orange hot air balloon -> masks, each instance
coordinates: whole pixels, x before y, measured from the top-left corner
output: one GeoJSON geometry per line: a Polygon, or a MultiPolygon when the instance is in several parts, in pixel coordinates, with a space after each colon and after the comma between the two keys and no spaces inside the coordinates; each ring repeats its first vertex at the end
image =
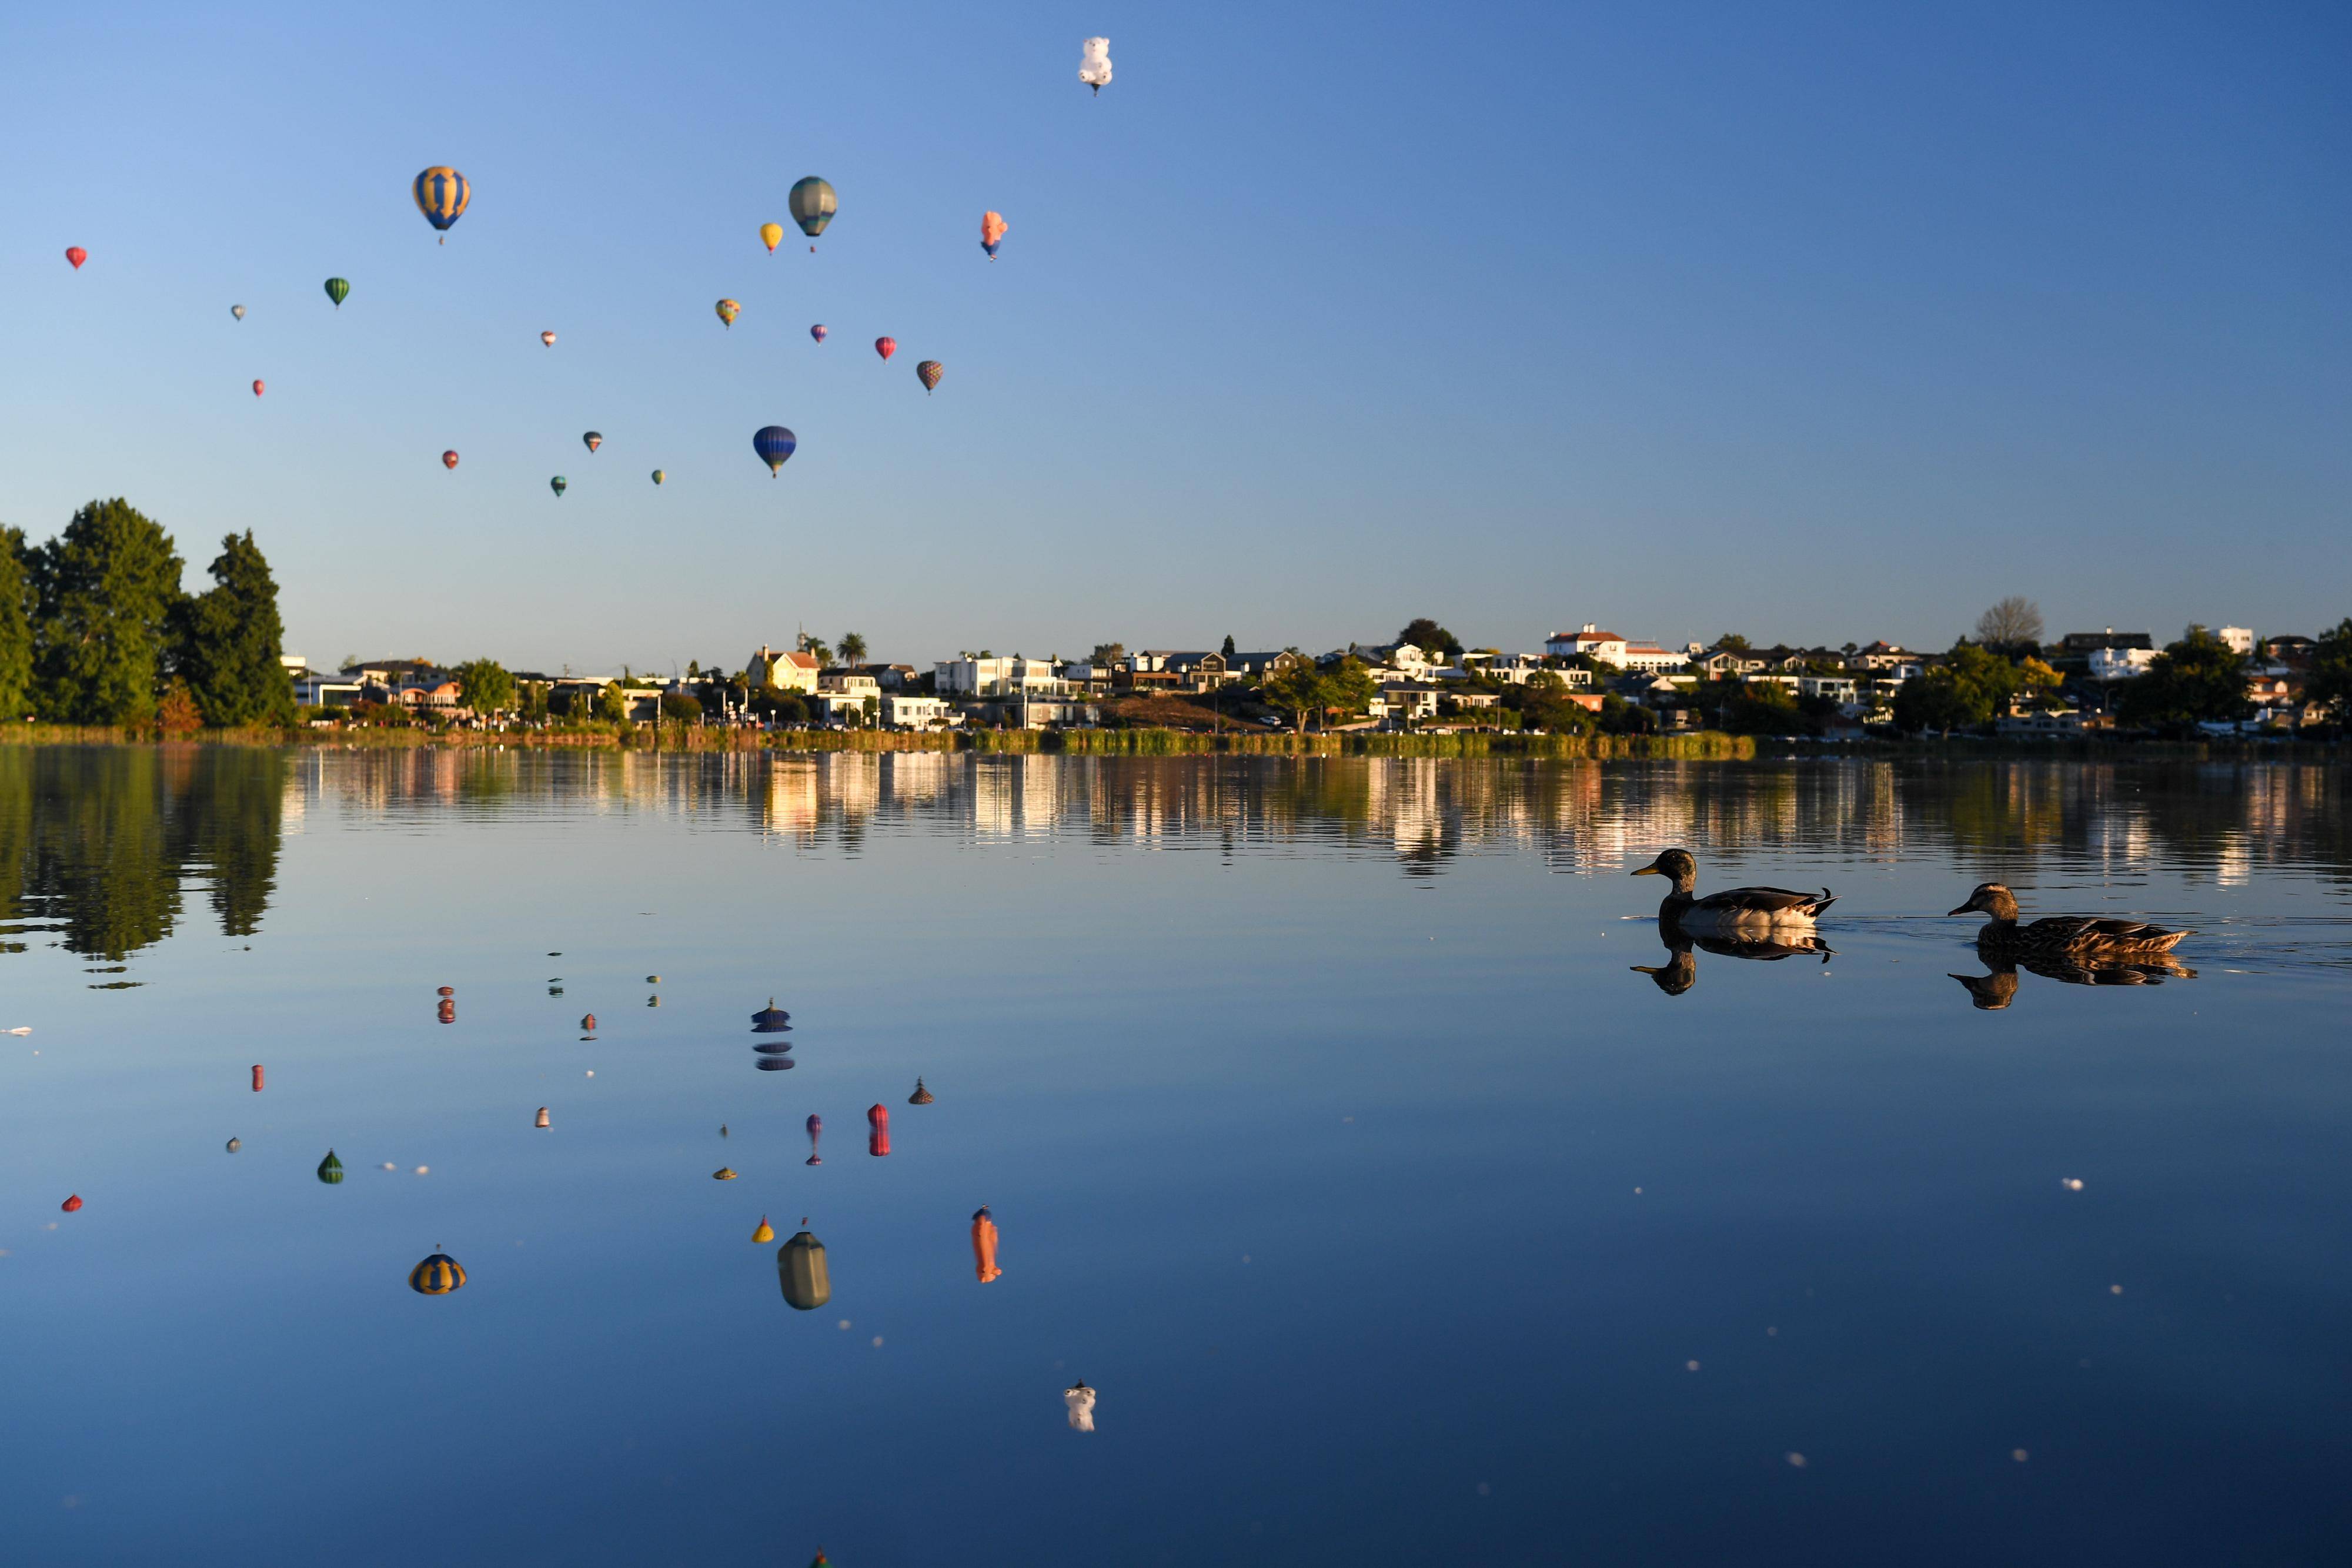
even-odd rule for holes
{"type": "Polygon", "coordinates": [[[437,1005],[437,1018],[439,1022],[446,1025],[454,1023],[456,1019],[456,1005],[453,998],[442,998],[437,1005]]]}
{"type": "Polygon", "coordinates": [[[441,460],[444,464],[446,468],[453,470],[459,465],[459,455],[455,449],[444,451],[441,456],[441,460]]]}
{"type": "Polygon", "coordinates": [[[897,345],[894,339],[885,336],[876,340],[874,347],[881,359],[887,362],[895,352],[897,345]]]}
{"type": "Polygon", "coordinates": [[[760,225],[759,235],[770,253],[774,253],[785,232],[780,225],[771,222],[760,225]]]}
{"type": "Polygon", "coordinates": [[[988,1207],[983,1206],[973,1215],[971,1235],[978,1281],[982,1283],[991,1282],[1001,1277],[1002,1270],[996,1265],[998,1233],[988,1207]]]}
{"type": "Polygon", "coordinates": [[[265,1085],[265,1076],[263,1064],[254,1064],[251,1069],[251,1091],[257,1092],[262,1092],[265,1085]]]}
{"type": "Polygon", "coordinates": [[[265,389],[265,382],[257,378],[250,384],[254,395],[259,397],[263,395],[265,389]]]}
{"type": "Polygon", "coordinates": [[[550,1109],[543,1106],[538,1109],[534,1124],[535,1128],[541,1129],[551,1128],[550,1109]]]}
{"type": "Polygon", "coordinates": [[[763,1244],[773,1239],[775,1233],[764,1214],[751,1239],[753,1244],[763,1244]]]}
{"type": "Polygon", "coordinates": [[[88,254],[84,248],[77,246],[68,247],[64,254],[73,268],[77,270],[83,265],[88,254]]]}
{"type": "Polygon", "coordinates": [[[981,226],[982,248],[992,261],[995,260],[999,245],[1009,226],[1000,213],[990,211],[984,213],[981,226]]]}
{"type": "Polygon", "coordinates": [[[885,1106],[877,1103],[868,1110],[869,1133],[868,1145],[869,1155],[877,1157],[886,1156],[890,1153],[888,1124],[888,1112],[885,1106]]]}
{"type": "Polygon", "coordinates": [[[78,1195],[71,1195],[61,1206],[61,1211],[73,1214],[82,1208],[85,1201],[78,1195]]]}

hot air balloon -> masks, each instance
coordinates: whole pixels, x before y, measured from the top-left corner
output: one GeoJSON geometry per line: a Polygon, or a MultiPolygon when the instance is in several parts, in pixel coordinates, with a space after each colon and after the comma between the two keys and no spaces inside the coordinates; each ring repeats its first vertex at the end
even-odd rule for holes
{"type": "Polygon", "coordinates": [[[751,1239],[753,1244],[764,1244],[773,1239],[774,1232],[764,1214],[751,1239]]]}
{"type": "Polygon", "coordinates": [[[77,1194],[68,1197],[61,1206],[61,1211],[67,1213],[79,1212],[84,1206],[84,1200],[77,1194]]]}
{"type": "Polygon", "coordinates": [[[604,439],[599,432],[590,431],[583,434],[583,443],[592,454],[598,450],[604,439]]]}
{"type": "Polygon", "coordinates": [[[257,398],[263,395],[265,391],[265,381],[257,378],[251,384],[252,392],[257,398]]]}
{"type": "Polygon", "coordinates": [[[995,259],[999,245],[1009,225],[998,212],[989,211],[984,213],[981,226],[982,248],[992,261],[995,259]]]}
{"type": "Polygon", "coordinates": [[[657,486],[663,484],[666,478],[666,471],[658,468],[651,472],[651,480],[657,486]]]}
{"type": "Polygon", "coordinates": [[[810,329],[810,334],[814,341],[821,343],[824,340],[827,334],[827,328],[822,324],[814,324],[810,329]]]}
{"type": "Polygon", "coordinates": [[[805,1164],[809,1166],[815,1166],[823,1163],[817,1148],[823,1127],[822,1117],[813,1113],[806,1119],[805,1127],[811,1143],[812,1152],[805,1164]]]}
{"type": "Polygon", "coordinates": [[[454,987],[443,986],[436,989],[436,995],[445,998],[451,998],[455,996],[454,987]]]}
{"type": "Polygon", "coordinates": [[[436,1014],[438,1021],[445,1025],[453,1024],[456,1019],[456,1005],[453,998],[443,998],[437,1003],[436,1014]]]}
{"type": "Polygon", "coordinates": [[[776,1007],[772,996],[767,1007],[752,1015],[753,1032],[767,1033],[789,1030],[790,1013],[776,1007]]]}
{"type": "Polygon", "coordinates": [[[323,285],[324,290],[338,309],[350,292],[350,286],[345,279],[339,277],[330,277],[323,285]]]}
{"type": "Polygon", "coordinates": [[[446,450],[441,455],[441,460],[444,464],[446,468],[453,470],[459,465],[459,455],[455,449],[446,450]]]}
{"type": "Polygon", "coordinates": [[[876,339],[874,346],[880,358],[887,362],[895,351],[897,345],[894,339],[886,336],[876,339]]]}
{"type": "Polygon", "coordinates": [[[730,1167],[723,1166],[712,1173],[712,1179],[723,1181],[738,1179],[739,1174],[730,1167]]]}
{"type": "Polygon", "coordinates": [[[971,1235],[978,1281],[983,1284],[1001,1278],[1002,1270],[996,1264],[998,1232],[988,1207],[982,1206],[972,1217],[971,1235]]]}
{"type": "Polygon", "coordinates": [[[320,1182],[326,1185],[339,1185],[344,1181],[344,1168],[331,1148],[317,1168],[317,1177],[320,1182]]]}
{"type": "Polygon", "coordinates": [[[837,211],[837,199],[834,188],[821,177],[808,176],[797,181],[789,193],[788,204],[790,213],[804,235],[812,239],[819,235],[837,211]]]}
{"type": "Polygon", "coordinates": [[[597,1026],[596,1017],[592,1013],[584,1014],[580,1023],[580,1027],[583,1032],[593,1032],[597,1026]]]}
{"type": "Polygon", "coordinates": [[[247,314],[245,307],[241,304],[233,304],[231,308],[231,313],[234,319],[241,321],[247,314]]]}
{"type": "Polygon", "coordinates": [[[240,1151],[242,1146],[240,1138],[233,1136],[227,1143],[226,1146],[226,1151],[233,1154],[240,1151]]]}
{"type": "Polygon", "coordinates": [[[1108,41],[1107,37],[1097,37],[1085,39],[1082,44],[1082,62],[1078,75],[1081,81],[1089,86],[1097,97],[1101,87],[1112,80],[1112,63],[1108,56],[1108,41]]]}
{"type": "Polygon", "coordinates": [[[437,231],[443,231],[442,244],[446,244],[446,232],[464,214],[470,198],[470,184],[461,173],[447,166],[432,166],[420,172],[413,183],[413,195],[419,210],[437,231]]]}
{"type": "Polygon", "coordinates": [[[772,1040],[762,1040],[751,1048],[756,1054],[767,1056],[788,1054],[793,1048],[790,1042],[772,1040]]]}
{"type": "Polygon", "coordinates": [[[436,1250],[409,1272],[408,1280],[412,1289],[422,1295],[446,1295],[466,1284],[466,1272],[455,1260],[445,1253],[436,1250]]]}
{"type": "Polygon", "coordinates": [[[923,1080],[919,1076],[918,1083],[914,1092],[909,1097],[908,1103],[911,1105],[927,1105],[935,1103],[935,1096],[925,1087],[923,1080]]]}
{"type": "Polygon", "coordinates": [[[731,298],[722,298],[716,302],[714,309],[723,324],[731,329],[731,323],[740,314],[740,305],[731,298]]]}
{"type": "Polygon", "coordinates": [[[774,253],[785,232],[780,225],[771,222],[760,225],[759,235],[770,253],[774,253]]]}
{"type": "Polygon", "coordinates": [[[254,1064],[251,1069],[251,1090],[255,1092],[263,1092],[265,1085],[265,1072],[263,1064],[254,1064]]]}
{"type": "Polygon", "coordinates": [[[764,1057],[755,1062],[755,1068],[763,1071],[778,1071],[791,1070],[796,1065],[793,1060],[784,1056],[764,1057]]]}
{"type": "Polygon", "coordinates": [[[551,488],[557,497],[561,498],[568,486],[566,478],[560,475],[552,477],[550,482],[551,488]]]}
{"type": "Polygon", "coordinates": [[[870,1155],[878,1157],[889,1155],[888,1115],[887,1109],[877,1102],[867,1113],[869,1126],[868,1150],[870,1155]]]}
{"type": "Polygon", "coordinates": [[[804,1228],[780,1248],[777,1260],[783,1299],[795,1310],[805,1311],[824,1306],[830,1301],[829,1273],[824,1246],[804,1228]]]}
{"type": "Polygon", "coordinates": [[[1064,1392],[1069,1427],[1082,1432],[1094,1432],[1093,1410],[1096,1403],[1096,1392],[1081,1380],[1064,1392]]]}
{"type": "Polygon", "coordinates": [[[539,1129],[547,1129],[551,1127],[550,1109],[544,1106],[538,1108],[533,1127],[539,1129]]]}
{"type": "Polygon", "coordinates": [[[926,388],[928,393],[935,389],[943,373],[943,367],[939,361],[927,360],[919,362],[916,368],[919,378],[926,388]]]}
{"type": "Polygon", "coordinates": [[[779,424],[761,428],[754,435],[754,451],[771,468],[772,477],[796,449],[796,438],[792,431],[779,424]]]}
{"type": "Polygon", "coordinates": [[[551,347],[557,341],[557,334],[551,330],[543,330],[540,335],[540,339],[544,346],[551,347]]]}
{"type": "Polygon", "coordinates": [[[82,246],[75,246],[67,248],[64,254],[72,267],[77,271],[87,258],[87,252],[82,246]]]}

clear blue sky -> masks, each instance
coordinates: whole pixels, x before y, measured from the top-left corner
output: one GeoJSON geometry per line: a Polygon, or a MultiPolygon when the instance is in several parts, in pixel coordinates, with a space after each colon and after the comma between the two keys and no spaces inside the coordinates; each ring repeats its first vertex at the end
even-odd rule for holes
{"type": "Polygon", "coordinates": [[[315,658],[414,653],[593,669],[726,659],[808,626],[916,663],[971,646],[1067,654],[1095,643],[1331,646],[1433,613],[1470,641],[1519,647],[1588,619],[1633,635],[1944,643],[2005,592],[2037,597],[2056,631],[2206,621],[2305,632],[2351,612],[2348,14],[2326,5],[1506,7],[1053,5],[320,6],[267,3],[202,17],[183,7],[16,5],[0,16],[0,132],[10,151],[0,284],[0,518],[47,538],[89,497],[123,494],[172,528],[196,578],[223,531],[253,528],[281,581],[290,646],[315,658]],[[805,172],[836,185],[842,210],[815,255],[754,237],[805,172]],[[438,247],[407,183],[436,162],[472,179],[472,208],[438,247]],[[1076,79],[1081,37],[1108,34],[1118,78],[1096,99],[1076,79]],[[799,433],[801,452],[772,483],[749,438],[772,421],[799,433]],[[1013,225],[996,265],[976,245],[986,207],[1013,225]],[[936,397],[914,380],[921,358],[948,367],[936,397]]]}

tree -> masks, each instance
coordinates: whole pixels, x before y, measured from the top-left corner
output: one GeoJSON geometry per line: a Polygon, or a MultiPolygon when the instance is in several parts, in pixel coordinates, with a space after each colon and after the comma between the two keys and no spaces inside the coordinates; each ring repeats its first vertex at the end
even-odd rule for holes
{"type": "Polygon", "coordinates": [[[612,722],[625,722],[629,716],[629,706],[622,686],[616,684],[607,684],[600,688],[594,700],[593,712],[596,717],[612,722]]]}
{"type": "Polygon", "coordinates": [[[855,664],[865,662],[868,652],[866,643],[863,636],[854,632],[846,632],[841,637],[837,645],[839,657],[845,664],[855,664]]]}
{"type": "Polygon", "coordinates": [[[1367,706],[1377,689],[1368,666],[1360,660],[1349,655],[1325,674],[1325,707],[1347,713],[1360,712],[1367,706]]]}
{"type": "Polygon", "coordinates": [[[511,674],[494,660],[479,658],[459,664],[454,672],[460,686],[463,704],[479,716],[489,716],[514,709],[518,699],[517,684],[511,674]]]}
{"type": "Polygon", "coordinates": [[[1223,656],[1227,659],[1233,658],[1236,652],[1235,643],[1232,633],[1227,633],[1224,637],[1220,650],[1223,656]]]}
{"type": "Polygon", "coordinates": [[[1397,642],[1411,643],[1427,653],[1441,653],[1449,656],[1458,654],[1462,650],[1462,644],[1452,633],[1432,618],[1416,616],[1399,631],[1397,642]]]}
{"type": "Polygon", "coordinates": [[[1265,683],[1261,695],[1268,705],[1293,716],[1295,733],[1303,734],[1307,716],[1325,706],[1326,683],[1322,673],[1311,661],[1302,661],[1283,671],[1265,683]]]}
{"type": "Polygon", "coordinates": [[[2185,728],[2203,721],[2237,721],[2252,712],[2242,656],[2204,627],[2192,624],[2182,638],[2159,653],[2145,674],[2122,684],[2116,702],[2119,717],[2126,724],[2150,728],[2185,728]]]}
{"type": "Polygon", "coordinates": [[[221,554],[208,567],[215,587],[183,603],[177,618],[175,663],[205,721],[216,727],[292,725],[296,716],[291,685],[281,659],[283,638],[275,582],[250,530],[224,537],[221,554]]]}
{"type": "Polygon", "coordinates": [[[2352,617],[2348,617],[2317,638],[2305,685],[2305,701],[2318,705],[2339,726],[2352,720],[2352,617]]]}
{"type": "Polygon", "coordinates": [[[2033,600],[2013,594],[2001,600],[1982,612],[1976,625],[1978,642],[1999,652],[2010,654],[2037,652],[2045,627],[2042,614],[2033,600]]]}
{"type": "Polygon", "coordinates": [[[1538,728],[1556,734],[1584,734],[1595,727],[1592,715],[1581,705],[1569,700],[1569,685],[1559,674],[1548,670],[1536,672],[1527,681],[1504,693],[1505,704],[1517,709],[1523,727],[1538,728]]]}
{"type": "Polygon", "coordinates": [[[702,705],[693,696],[677,693],[665,693],[658,700],[659,714],[663,719],[681,723],[699,723],[703,716],[702,705]]]}
{"type": "Polygon", "coordinates": [[[548,717],[550,709],[549,684],[541,682],[520,682],[517,699],[520,716],[527,721],[535,722],[542,721],[548,717]]]}
{"type": "Polygon", "coordinates": [[[830,667],[835,657],[831,647],[821,639],[803,636],[802,640],[803,652],[814,658],[820,669],[830,667]]]}
{"type": "Polygon", "coordinates": [[[1735,633],[1725,633],[1717,640],[1715,646],[1718,651],[1747,652],[1750,650],[1751,644],[1748,638],[1742,634],[1735,633]]]}
{"type": "Polygon", "coordinates": [[[39,711],[59,721],[79,724],[145,724],[152,719],[165,669],[174,609],[180,601],[182,562],[164,529],[120,498],[91,501],[77,512],[64,532],[32,553],[30,578],[37,608],[34,621],[36,703],[39,711]]]}
{"type": "Polygon", "coordinates": [[[1115,664],[1126,655],[1125,645],[1118,641],[1095,644],[1089,657],[1089,664],[1097,669],[1105,668],[1115,664]]]}
{"type": "Polygon", "coordinates": [[[170,681],[158,706],[157,727],[166,734],[183,737],[192,735],[203,726],[204,716],[186,682],[175,675],[170,681]]]}
{"type": "Polygon", "coordinates": [[[1930,729],[1947,733],[1955,728],[1973,727],[1990,722],[2018,688],[2019,672],[2015,665],[1988,650],[1962,640],[1948,654],[1945,663],[1902,685],[1892,706],[1896,727],[1911,733],[1930,729]]]}
{"type": "Polygon", "coordinates": [[[22,530],[0,526],[0,723],[18,719],[29,712],[33,670],[32,621],[22,530]]]}

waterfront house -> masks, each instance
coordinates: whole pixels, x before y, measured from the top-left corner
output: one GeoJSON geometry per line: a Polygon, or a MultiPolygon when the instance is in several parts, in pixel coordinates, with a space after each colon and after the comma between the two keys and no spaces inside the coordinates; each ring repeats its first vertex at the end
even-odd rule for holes
{"type": "Polygon", "coordinates": [[[746,662],[746,678],[753,690],[768,685],[784,692],[815,693],[821,667],[814,655],[800,651],[782,652],[771,649],[764,644],[746,662]]]}
{"type": "Polygon", "coordinates": [[[1613,665],[1622,665],[1627,649],[1627,640],[1588,622],[1578,631],[1570,632],[1555,632],[1545,640],[1545,653],[1553,657],[1584,657],[1613,665]]]}
{"type": "Polygon", "coordinates": [[[888,692],[879,699],[879,719],[884,726],[895,729],[925,729],[946,727],[958,721],[960,716],[954,715],[943,698],[888,692]]]}

